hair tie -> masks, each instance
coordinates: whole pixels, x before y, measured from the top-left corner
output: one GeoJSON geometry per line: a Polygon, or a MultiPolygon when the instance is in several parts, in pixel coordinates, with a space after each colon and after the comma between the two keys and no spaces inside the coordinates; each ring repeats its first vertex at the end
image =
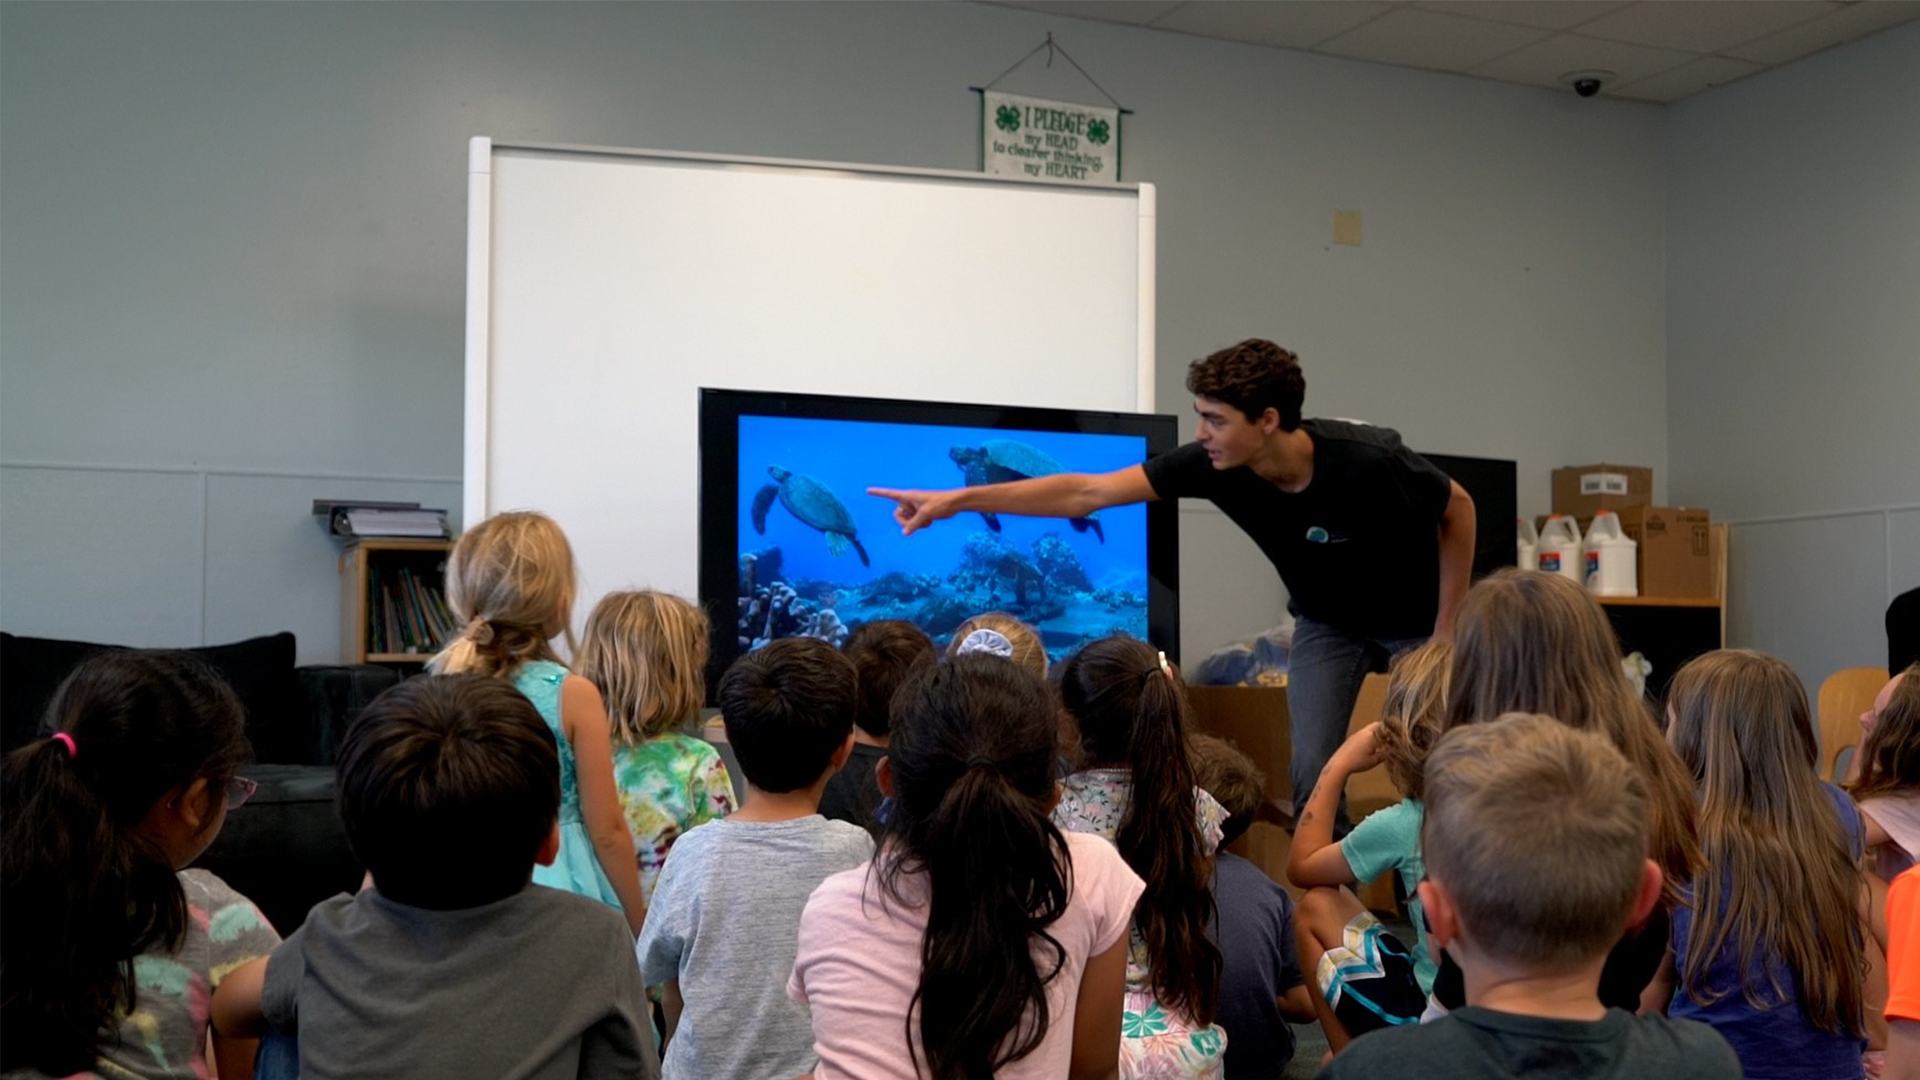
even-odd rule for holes
{"type": "Polygon", "coordinates": [[[1176,677],[1173,668],[1164,651],[1158,652],[1158,662],[1160,670],[1170,681],[1176,677]]]}
{"type": "Polygon", "coordinates": [[[1010,660],[1014,654],[1014,647],[1009,638],[995,630],[983,628],[972,632],[962,640],[956,655],[964,655],[972,653],[982,652],[1010,660]]]}
{"type": "Polygon", "coordinates": [[[70,760],[77,755],[77,747],[74,739],[69,733],[59,732],[50,736],[51,740],[62,743],[70,760]]]}
{"type": "Polygon", "coordinates": [[[494,632],[489,620],[480,617],[476,617],[469,622],[462,634],[471,640],[477,645],[484,646],[490,644],[494,639],[494,632]]]}
{"type": "Polygon", "coordinates": [[[998,763],[992,758],[983,754],[976,754],[969,757],[966,764],[968,770],[985,767],[989,768],[996,767],[998,763]]]}
{"type": "Polygon", "coordinates": [[[1143,687],[1152,679],[1157,676],[1163,676],[1171,682],[1174,678],[1173,667],[1162,650],[1158,654],[1158,663],[1156,667],[1146,669],[1140,672],[1138,678],[1139,683],[1143,687]]]}

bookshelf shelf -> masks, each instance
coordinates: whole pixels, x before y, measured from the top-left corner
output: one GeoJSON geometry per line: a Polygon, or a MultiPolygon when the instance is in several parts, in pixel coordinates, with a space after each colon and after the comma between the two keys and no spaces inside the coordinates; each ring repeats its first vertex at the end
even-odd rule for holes
{"type": "Polygon", "coordinates": [[[351,542],[340,555],[339,569],[342,581],[342,641],[344,662],[422,666],[435,654],[450,627],[451,617],[445,610],[443,592],[445,565],[452,542],[440,539],[396,538],[363,538],[351,542]]]}

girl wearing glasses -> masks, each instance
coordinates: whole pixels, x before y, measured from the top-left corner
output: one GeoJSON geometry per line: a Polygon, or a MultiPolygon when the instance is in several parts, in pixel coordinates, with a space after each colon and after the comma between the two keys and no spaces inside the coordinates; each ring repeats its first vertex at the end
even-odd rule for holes
{"type": "MultiPolygon", "coordinates": [[[[78,666],[55,695],[42,729],[52,734],[9,755],[0,767],[0,910],[0,1071],[29,1070],[58,1077],[81,1072],[183,1078],[206,1075],[211,995],[230,971],[271,951],[279,938],[252,903],[205,870],[185,870],[219,833],[227,812],[253,793],[254,783],[235,774],[249,756],[240,704],[225,683],[206,665],[183,653],[119,650],[96,655],[78,666]]],[[[223,1041],[214,1033],[221,1075],[251,1076],[253,1043],[223,1041]]]]}

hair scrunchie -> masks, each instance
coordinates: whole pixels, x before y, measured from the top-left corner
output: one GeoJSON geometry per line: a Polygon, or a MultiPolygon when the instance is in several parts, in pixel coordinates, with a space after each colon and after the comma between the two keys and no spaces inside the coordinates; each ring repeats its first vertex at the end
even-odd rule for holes
{"type": "Polygon", "coordinates": [[[51,741],[59,742],[64,746],[67,756],[71,761],[77,754],[77,748],[75,740],[71,734],[64,732],[58,732],[49,737],[51,741]]]}
{"type": "Polygon", "coordinates": [[[985,653],[1010,660],[1014,654],[1014,647],[1011,641],[1004,635],[995,630],[983,628],[972,632],[961,642],[956,655],[964,655],[972,653],[985,653]]]}
{"type": "Polygon", "coordinates": [[[490,621],[480,617],[474,617],[464,629],[463,635],[479,646],[491,644],[494,639],[494,632],[490,621]]]}

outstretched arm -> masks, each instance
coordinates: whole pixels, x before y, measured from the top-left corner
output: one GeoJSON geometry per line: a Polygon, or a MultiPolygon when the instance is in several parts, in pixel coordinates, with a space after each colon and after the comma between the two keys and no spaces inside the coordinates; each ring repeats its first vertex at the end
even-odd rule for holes
{"type": "Polygon", "coordinates": [[[1432,637],[1450,641],[1458,608],[1469,586],[1476,541],[1477,523],[1473,499],[1457,482],[1451,481],[1451,495],[1439,526],[1440,581],[1438,611],[1432,637]]]}
{"type": "Polygon", "coordinates": [[[1158,500],[1142,466],[1137,465],[1106,473],[1064,473],[1013,482],[933,491],[869,487],[868,494],[896,501],[895,515],[905,536],[963,511],[980,511],[1049,517],[1077,518],[1109,506],[1158,500]]]}

